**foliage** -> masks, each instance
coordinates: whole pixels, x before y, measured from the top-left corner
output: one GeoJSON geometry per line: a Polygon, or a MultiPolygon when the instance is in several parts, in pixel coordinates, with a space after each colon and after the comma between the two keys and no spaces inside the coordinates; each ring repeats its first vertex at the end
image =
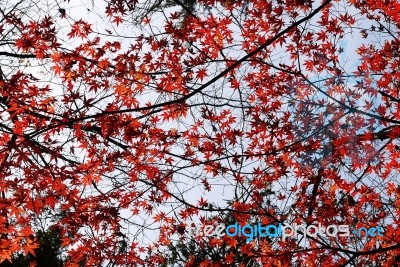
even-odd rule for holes
{"type": "Polygon", "coordinates": [[[61,237],[56,229],[48,229],[47,231],[43,231],[39,230],[36,235],[38,243],[38,247],[34,249],[34,254],[29,254],[25,256],[23,254],[19,254],[15,256],[13,256],[11,261],[3,261],[0,265],[2,267],[25,267],[32,266],[29,264],[34,264],[38,267],[59,267],[63,266],[63,261],[61,258],[61,237]]]}
{"type": "Polygon", "coordinates": [[[399,95],[400,73],[400,3],[396,1],[337,0],[313,1],[289,0],[225,0],[171,1],[104,0],[98,1],[12,0],[0,5],[0,261],[11,260],[17,253],[34,254],[40,243],[34,235],[42,225],[59,229],[61,248],[66,254],[65,266],[161,266],[167,264],[171,254],[185,253],[186,266],[194,266],[197,259],[201,258],[201,266],[233,265],[250,261],[263,266],[393,266],[397,261],[400,247],[399,214],[400,198],[399,173],[400,99],[399,95]],[[353,230],[363,227],[383,227],[384,236],[312,236],[306,232],[285,240],[267,239],[246,243],[241,238],[226,237],[209,239],[185,235],[190,219],[203,225],[222,223],[227,217],[241,223],[327,225],[348,225],[353,230]],[[217,260],[209,258],[211,248],[219,250],[217,260]],[[149,9],[149,3],[161,5],[149,9]]]}
{"type": "MultiPolygon", "coordinates": [[[[184,234],[189,238],[183,241],[178,241],[169,245],[166,257],[168,260],[164,266],[201,266],[205,264],[216,266],[237,266],[258,267],[260,266],[254,257],[249,256],[247,252],[241,249],[246,247],[246,242],[244,238],[223,238],[221,243],[217,241],[212,237],[206,237],[199,240],[199,239],[190,234],[186,231],[184,234]],[[226,259],[231,259],[231,261],[226,262],[226,259]]],[[[235,223],[235,220],[232,213],[228,213],[222,221],[225,226],[235,223]]],[[[258,245],[268,242],[271,242],[271,239],[265,238],[257,238],[258,245]]]]}

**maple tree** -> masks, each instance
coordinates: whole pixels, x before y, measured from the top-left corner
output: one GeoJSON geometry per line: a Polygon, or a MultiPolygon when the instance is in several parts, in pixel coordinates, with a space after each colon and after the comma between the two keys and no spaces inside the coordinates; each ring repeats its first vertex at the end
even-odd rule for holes
{"type": "Polygon", "coordinates": [[[398,228],[400,199],[399,171],[400,101],[399,93],[400,75],[400,3],[396,1],[339,0],[311,1],[288,0],[270,1],[242,0],[153,1],[160,6],[150,7],[145,1],[119,0],[88,1],[78,5],[72,1],[9,1],[0,7],[0,244],[0,261],[10,261],[16,253],[34,254],[40,243],[35,235],[38,225],[60,231],[62,249],[67,253],[65,266],[158,266],[168,264],[172,247],[189,242],[197,243],[192,254],[211,246],[226,252],[218,254],[218,262],[208,257],[188,256],[186,266],[245,266],[243,258],[263,266],[392,266],[399,261],[400,233],[398,228]],[[242,237],[221,237],[187,236],[187,225],[192,219],[204,225],[225,222],[228,212],[234,221],[244,223],[325,225],[348,225],[353,229],[382,226],[385,235],[370,237],[352,235],[348,237],[299,235],[285,240],[259,239],[246,243],[242,237]]]}

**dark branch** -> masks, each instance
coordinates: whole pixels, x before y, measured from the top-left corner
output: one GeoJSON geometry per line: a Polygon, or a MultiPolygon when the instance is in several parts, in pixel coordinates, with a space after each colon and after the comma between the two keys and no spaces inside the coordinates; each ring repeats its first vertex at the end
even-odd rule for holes
{"type": "Polygon", "coordinates": [[[0,56],[5,56],[19,58],[36,58],[36,55],[32,54],[21,54],[13,53],[2,51],[1,53],[0,51],[0,56]]]}

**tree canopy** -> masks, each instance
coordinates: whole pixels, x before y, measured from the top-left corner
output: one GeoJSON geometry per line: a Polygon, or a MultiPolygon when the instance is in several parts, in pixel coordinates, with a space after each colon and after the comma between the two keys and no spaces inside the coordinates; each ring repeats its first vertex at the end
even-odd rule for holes
{"type": "Polygon", "coordinates": [[[65,266],[245,266],[379,266],[394,266],[399,259],[400,239],[399,223],[400,215],[400,141],[400,3],[395,0],[331,0],[317,1],[285,0],[168,0],[162,1],[114,0],[82,1],[34,0],[6,0],[0,7],[0,261],[11,261],[20,253],[34,255],[41,243],[39,236],[57,229],[61,247],[65,266]],[[192,222],[200,226],[224,224],[262,225],[349,226],[349,236],[338,236],[329,232],[323,235],[301,231],[289,238],[256,238],[247,243],[245,236],[206,236],[188,231],[192,222]],[[363,227],[366,234],[358,234],[363,227]]]}

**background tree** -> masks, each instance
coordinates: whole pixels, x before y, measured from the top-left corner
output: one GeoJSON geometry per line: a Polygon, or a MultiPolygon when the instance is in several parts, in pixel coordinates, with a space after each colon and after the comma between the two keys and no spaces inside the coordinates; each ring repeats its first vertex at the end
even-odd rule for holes
{"type": "MultiPolygon", "coordinates": [[[[220,240],[214,236],[215,237],[206,237],[182,230],[186,228],[182,225],[181,238],[186,234],[187,239],[179,240],[170,244],[166,257],[168,260],[164,266],[200,266],[204,265],[223,266],[240,266],[257,267],[262,266],[257,262],[256,258],[248,254],[248,248],[253,253],[257,253],[253,247],[246,245],[246,237],[230,237],[226,236],[220,240]]],[[[212,218],[206,221],[208,225],[214,225],[215,221],[222,223],[226,226],[235,224],[236,220],[232,214],[228,213],[223,219],[212,218]]],[[[255,236],[253,240],[257,240],[258,246],[269,246],[272,241],[269,237],[259,237],[255,236]]],[[[201,227],[200,223],[197,227],[201,227]]]]}
{"type": "MultiPolygon", "coordinates": [[[[400,4],[396,1],[218,1],[200,0],[187,6],[196,11],[182,23],[182,10],[164,5],[146,12],[146,2],[120,0],[77,3],[34,0],[30,1],[10,1],[0,7],[0,118],[0,260],[11,259],[14,253],[29,253],[38,246],[33,233],[51,226],[60,228],[61,244],[67,255],[66,266],[161,266],[168,262],[170,248],[186,241],[179,233],[191,218],[206,223],[221,220],[228,214],[241,223],[328,225],[346,224],[356,231],[359,227],[383,227],[384,236],[369,238],[353,234],[348,237],[300,235],[283,241],[237,243],[235,250],[241,254],[220,254],[222,263],[234,263],[249,258],[264,266],[334,266],[393,266],[399,250],[398,211],[400,194],[399,179],[399,47],[400,4]],[[209,12],[199,12],[206,6],[209,12]],[[145,14],[139,22],[134,19],[145,14]]],[[[198,248],[204,248],[208,240],[196,239],[198,248]]],[[[217,244],[224,242],[223,238],[211,240],[217,244]]],[[[235,239],[229,239],[229,245],[235,247],[235,239]]],[[[203,266],[216,264],[209,259],[203,266]]]]}

